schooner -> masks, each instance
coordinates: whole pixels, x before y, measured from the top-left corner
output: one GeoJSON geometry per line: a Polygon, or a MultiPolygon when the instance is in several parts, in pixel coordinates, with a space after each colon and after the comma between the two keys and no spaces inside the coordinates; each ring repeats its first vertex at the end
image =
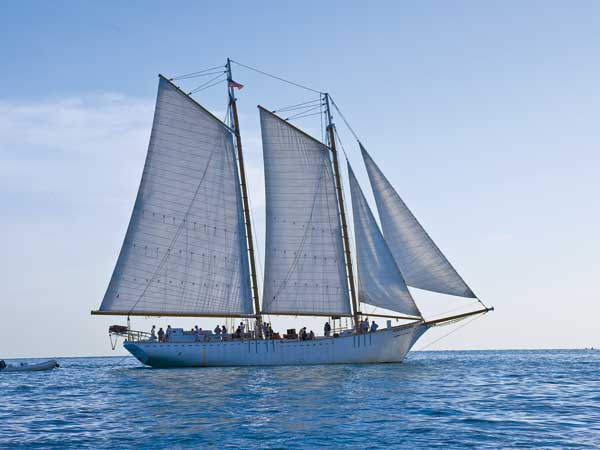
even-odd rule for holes
{"type": "Polygon", "coordinates": [[[265,264],[262,302],[259,296],[254,241],[235,91],[243,86],[233,81],[230,59],[222,70],[227,77],[229,125],[219,119],[168,79],[160,74],[152,131],[141,182],[125,238],[114,271],[99,309],[91,314],[127,316],[128,327],[111,326],[110,334],[125,337],[124,347],[145,365],[157,367],[320,364],[401,362],[421,335],[431,327],[492,311],[479,300],[482,309],[432,320],[424,319],[408,287],[473,299],[477,297],[424,230],[362,144],[358,141],[375,200],[380,226],[348,162],[355,249],[352,253],[330,95],[320,94],[327,124],[324,143],[259,105],[263,152],[266,200],[265,264]],[[252,329],[235,339],[231,335],[197,334],[174,328],[166,343],[130,328],[130,316],[216,317],[250,319],[252,329]],[[263,315],[316,316],[333,319],[350,318],[353,326],[330,335],[303,341],[292,335],[277,339],[263,333],[263,315]],[[360,304],[391,310],[396,315],[369,315],[403,320],[403,324],[366,332],[359,327],[364,317],[360,304]]]}

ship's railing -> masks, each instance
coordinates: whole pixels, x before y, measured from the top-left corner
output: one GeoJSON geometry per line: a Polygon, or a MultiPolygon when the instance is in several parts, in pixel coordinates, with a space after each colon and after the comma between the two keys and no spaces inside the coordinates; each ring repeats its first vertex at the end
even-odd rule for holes
{"type": "Polygon", "coordinates": [[[145,341],[150,340],[151,334],[148,332],[141,331],[129,329],[127,326],[114,325],[109,328],[109,334],[112,338],[112,336],[125,338],[127,341],[134,342],[145,341]]]}
{"type": "MultiPolygon", "coordinates": [[[[218,335],[210,333],[198,336],[194,331],[184,331],[183,334],[172,335],[169,339],[163,342],[178,343],[205,342],[205,343],[214,342],[223,342],[235,340],[253,340],[257,338],[252,331],[244,333],[242,336],[238,337],[230,333],[223,335],[218,335]]],[[[114,325],[109,328],[109,333],[111,337],[111,343],[113,338],[121,337],[129,342],[152,342],[159,343],[158,338],[151,338],[151,333],[143,331],[129,329],[125,326],[114,325]]],[[[342,337],[355,334],[354,329],[343,327],[336,327],[331,330],[330,338],[342,337]]],[[[284,334],[279,339],[284,341],[299,340],[299,336],[294,339],[287,338],[284,334]]],[[[412,326],[412,324],[398,325],[393,328],[408,326],[412,326]]],[[[386,331],[389,328],[379,328],[376,332],[386,331]]],[[[322,339],[326,337],[316,335],[314,339],[322,339]]]]}
{"type": "Polygon", "coordinates": [[[130,342],[149,341],[152,335],[148,332],[132,330],[129,330],[127,334],[127,340],[130,342]]]}

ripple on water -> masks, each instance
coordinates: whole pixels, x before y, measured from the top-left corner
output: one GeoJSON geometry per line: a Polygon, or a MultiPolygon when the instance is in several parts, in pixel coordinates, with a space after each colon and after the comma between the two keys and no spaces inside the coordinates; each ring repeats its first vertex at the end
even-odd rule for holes
{"type": "Polygon", "coordinates": [[[1,375],[0,448],[60,447],[129,448],[134,447],[173,448],[287,448],[291,447],[368,448],[600,448],[600,352],[578,351],[495,351],[491,352],[413,352],[404,364],[255,368],[221,368],[158,370],[144,368],[131,358],[71,358],[61,360],[61,369],[47,373],[1,375]]]}

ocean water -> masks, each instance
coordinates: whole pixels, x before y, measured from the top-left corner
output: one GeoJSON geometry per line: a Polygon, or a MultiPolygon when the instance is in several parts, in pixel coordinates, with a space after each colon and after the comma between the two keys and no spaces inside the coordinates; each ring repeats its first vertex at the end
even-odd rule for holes
{"type": "Polygon", "coordinates": [[[555,449],[600,448],[600,351],[573,350],[569,351],[513,351],[413,352],[403,364],[254,368],[151,369],[142,366],[132,358],[67,358],[59,360],[62,368],[49,372],[18,374],[0,373],[0,448],[253,448],[388,448],[403,449],[516,448],[555,449]]]}

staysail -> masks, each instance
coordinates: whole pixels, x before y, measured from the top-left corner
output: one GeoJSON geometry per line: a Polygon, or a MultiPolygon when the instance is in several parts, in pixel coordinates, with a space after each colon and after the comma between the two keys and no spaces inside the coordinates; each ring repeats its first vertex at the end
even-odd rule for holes
{"type": "Polygon", "coordinates": [[[159,85],[152,132],[142,179],[126,236],[112,277],[99,311],[130,313],[220,315],[253,314],[244,223],[239,178],[231,132],[225,125],[162,76],[159,85]]]}
{"type": "Polygon", "coordinates": [[[266,252],[263,309],[263,313],[331,315],[351,315],[339,214],[332,166],[328,147],[265,109],[260,108],[266,188],[266,252]]]}
{"type": "Polygon", "coordinates": [[[407,284],[413,287],[440,293],[471,298],[476,298],[475,295],[445,257],[414,216],[361,144],[361,149],[374,194],[385,239],[407,284]]]}
{"type": "Polygon", "coordinates": [[[363,303],[414,316],[421,316],[381,232],[351,167],[348,162],[348,171],[351,191],[356,249],[359,301],[363,303]]]}

